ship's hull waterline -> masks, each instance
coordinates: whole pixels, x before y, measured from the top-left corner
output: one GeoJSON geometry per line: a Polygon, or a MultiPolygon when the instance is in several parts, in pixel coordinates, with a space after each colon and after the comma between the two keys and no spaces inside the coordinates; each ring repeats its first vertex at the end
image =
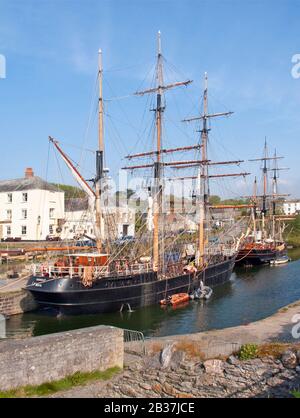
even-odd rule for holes
{"type": "Polygon", "coordinates": [[[286,249],[282,250],[270,249],[256,249],[254,248],[249,251],[248,249],[244,249],[239,251],[236,259],[236,265],[258,265],[269,264],[271,261],[283,256],[287,253],[286,249]]]}
{"type": "Polygon", "coordinates": [[[31,293],[40,306],[54,308],[63,313],[69,314],[102,313],[115,312],[122,309],[135,308],[157,304],[163,299],[176,293],[180,293],[185,292],[189,293],[198,288],[202,279],[207,286],[212,287],[227,282],[231,276],[235,261],[235,256],[217,264],[207,267],[205,271],[197,274],[182,274],[174,277],[163,279],[158,279],[155,272],[149,272],[132,276],[104,278],[100,278],[94,282],[93,286],[89,288],[83,286],[79,277],[68,277],[53,279],[48,279],[43,277],[33,276],[29,279],[27,288],[31,293]]]}

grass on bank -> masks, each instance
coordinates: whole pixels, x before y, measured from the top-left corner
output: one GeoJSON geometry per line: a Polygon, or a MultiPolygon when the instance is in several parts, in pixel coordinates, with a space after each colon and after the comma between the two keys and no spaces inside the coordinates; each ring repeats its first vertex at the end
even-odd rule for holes
{"type": "Polygon", "coordinates": [[[284,233],[284,238],[288,245],[292,245],[294,247],[300,247],[300,215],[297,215],[295,219],[289,223],[284,233]]]}
{"type": "Polygon", "coordinates": [[[236,354],[240,360],[249,360],[255,358],[263,358],[268,356],[272,356],[276,359],[279,359],[285,351],[289,349],[295,352],[295,351],[300,350],[300,343],[289,343],[273,342],[269,342],[271,343],[266,343],[258,345],[254,344],[244,344],[236,354]]]}
{"type": "Polygon", "coordinates": [[[37,386],[29,385],[22,387],[6,391],[0,391],[0,398],[19,398],[28,397],[45,396],[53,394],[58,392],[67,390],[77,386],[83,386],[94,381],[101,380],[108,380],[121,370],[119,367],[114,367],[108,369],[104,371],[82,372],[76,372],[75,374],[67,376],[65,378],[55,381],[51,382],[47,382],[37,386]]]}

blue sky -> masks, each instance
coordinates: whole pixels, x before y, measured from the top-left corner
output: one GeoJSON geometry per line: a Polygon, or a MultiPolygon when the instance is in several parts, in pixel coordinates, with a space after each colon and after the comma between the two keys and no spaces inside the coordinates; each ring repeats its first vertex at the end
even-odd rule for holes
{"type": "MultiPolygon", "coordinates": [[[[48,160],[48,135],[59,138],[67,153],[82,164],[82,170],[87,177],[92,175],[92,153],[79,151],[80,147],[95,148],[97,139],[94,106],[88,130],[88,124],[97,68],[97,50],[102,47],[105,72],[104,77],[104,94],[107,99],[120,98],[105,103],[106,160],[113,174],[124,164],[121,159],[127,152],[151,149],[153,137],[148,133],[152,115],[146,98],[133,98],[132,93],[140,88],[147,88],[151,83],[150,71],[155,62],[157,30],[161,30],[163,50],[166,61],[166,81],[193,79],[193,84],[186,89],[177,89],[167,94],[165,144],[177,146],[193,143],[196,137],[196,126],[183,127],[181,118],[198,113],[204,72],[209,74],[210,111],[234,110],[233,117],[213,123],[210,142],[211,155],[217,159],[252,158],[261,156],[265,135],[270,145],[270,153],[276,146],[278,154],[287,156],[282,164],[291,168],[282,175],[280,190],[298,197],[300,140],[300,80],[291,76],[292,56],[300,52],[300,1],[248,0],[74,0],[0,0],[0,53],[6,56],[6,79],[0,79],[0,97],[1,179],[21,177],[26,166],[32,166],[37,174],[50,180],[72,182],[62,165],[58,166],[52,149],[48,160]]],[[[237,195],[252,188],[250,179],[244,187],[241,179],[225,184],[224,195],[237,195]]],[[[242,169],[254,171],[259,167],[247,164],[242,169]]],[[[232,168],[232,173],[241,170],[232,168]]]]}

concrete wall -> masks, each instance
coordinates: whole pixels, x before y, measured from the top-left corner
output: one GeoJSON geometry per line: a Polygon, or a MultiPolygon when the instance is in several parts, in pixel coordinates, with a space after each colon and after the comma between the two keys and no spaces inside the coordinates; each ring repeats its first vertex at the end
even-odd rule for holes
{"type": "Polygon", "coordinates": [[[27,385],[38,385],[42,383],[61,379],[78,371],[83,372],[88,372],[96,370],[103,371],[114,366],[123,367],[123,330],[118,328],[103,326],[98,326],[78,330],[48,335],[20,340],[12,340],[0,342],[0,390],[6,390],[27,385]]]}
{"type": "Polygon", "coordinates": [[[14,315],[34,310],[38,307],[32,296],[28,291],[22,290],[15,290],[17,291],[4,292],[0,292],[0,314],[8,316],[14,315]]]}

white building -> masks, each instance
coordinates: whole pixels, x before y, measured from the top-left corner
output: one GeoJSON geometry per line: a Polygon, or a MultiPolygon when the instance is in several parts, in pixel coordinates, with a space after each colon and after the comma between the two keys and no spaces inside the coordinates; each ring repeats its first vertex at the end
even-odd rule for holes
{"type": "MultiPolygon", "coordinates": [[[[95,231],[94,227],[95,223],[94,214],[89,210],[87,198],[71,198],[66,200],[65,205],[65,221],[62,228],[61,238],[67,240],[81,237],[85,235],[92,238],[95,238],[95,231]]],[[[126,205],[122,206],[108,206],[104,211],[105,226],[104,231],[104,238],[111,238],[116,239],[127,235],[134,236],[135,234],[135,211],[126,205]]]]}
{"type": "Polygon", "coordinates": [[[62,227],[61,238],[67,240],[81,237],[85,234],[90,237],[94,238],[94,217],[90,212],[88,206],[88,199],[80,198],[71,198],[65,200],[65,210],[64,223],[62,227]]]}
{"type": "Polygon", "coordinates": [[[64,217],[64,192],[37,176],[35,176],[31,168],[27,168],[24,177],[19,179],[0,181],[0,239],[15,238],[23,240],[44,240],[49,235],[55,235],[59,234],[61,222],[64,217]]]}
{"type": "Polygon", "coordinates": [[[283,211],[285,215],[292,215],[300,213],[300,200],[298,200],[294,199],[296,200],[291,200],[283,202],[283,211]]]}

